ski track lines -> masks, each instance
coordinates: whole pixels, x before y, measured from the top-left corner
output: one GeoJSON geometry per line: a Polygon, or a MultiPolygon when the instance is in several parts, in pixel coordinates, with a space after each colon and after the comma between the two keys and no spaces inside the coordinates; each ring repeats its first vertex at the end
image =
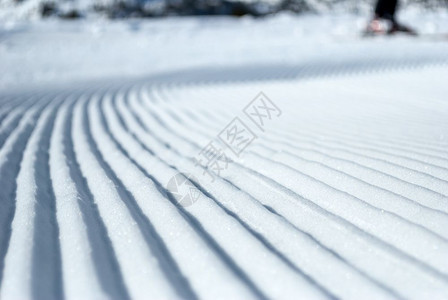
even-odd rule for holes
{"type": "MultiPolygon", "coordinates": [[[[183,82],[165,77],[157,80],[140,80],[115,86],[92,88],[82,90],[5,96],[0,102],[0,299],[110,299],[295,299],[300,297],[308,299],[448,299],[448,144],[446,140],[448,108],[445,100],[436,97],[443,88],[440,80],[434,82],[434,96],[395,88],[386,81],[401,79],[419,85],[431,70],[383,71],[370,75],[293,80],[291,70],[278,68],[271,74],[267,69],[243,72],[238,81],[228,81],[210,72],[194,72],[194,81],[183,82]],[[241,111],[261,89],[284,111],[264,133],[257,131],[258,138],[212,182],[193,158],[236,116],[244,117],[241,111]],[[179,172],[191,173],[197,179],[188,179],[199,190],[200,200],[188,207],[181,207],[165,187],[169,180],[179,172]],[[380,93],[374,93],[379,84],[383,87],[380,93]]],[[[446,74],[446,70],[433,66],[436,74],[446,74]]],[[[324,71],[310,68],[310,75],[324,71]]]]}

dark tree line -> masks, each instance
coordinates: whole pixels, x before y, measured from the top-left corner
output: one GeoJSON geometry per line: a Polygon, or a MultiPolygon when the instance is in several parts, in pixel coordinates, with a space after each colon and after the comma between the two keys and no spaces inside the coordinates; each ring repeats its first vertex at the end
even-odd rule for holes
{"type": "MultiPolygon", "coordinates": [[[[110,18],[145,17],[159,17],[173,15],[225,15],[240,16],[245,15],[262,16],[282,11],[290,11],[295,13],[312,12],[318,12],[322,7],[330,9],[339,5],[344,5],[350,10],[356,11],[360,6],[371,3],[375,0],[279,0],[276,2],[260,0],[253,0],[249,1],[245,0],[113,0],[106,4],[93,3],[92,9],[97,13],[106,15],[110,18]]],[[[83,12],[78,11],[74,8],[63,10],[57,5],[68,0],[52,0],[42,4],[41,11],[42,16],[58,16],[64,18],[77,18],[83,16],[83,12]]],[[[448,0],[402,0],[402,5],[418,4],[429,9],[448,9],[448,0]]]]}

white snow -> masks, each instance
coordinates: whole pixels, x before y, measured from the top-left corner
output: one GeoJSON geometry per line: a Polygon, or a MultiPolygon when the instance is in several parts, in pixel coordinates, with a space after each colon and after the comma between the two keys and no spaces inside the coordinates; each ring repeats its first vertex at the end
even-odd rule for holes
{"type": "Polygon", "coordinates": [[[104,20],[22,22],[13,19],[0,24],[0,297],[7,300],[20,298],[123,299],[250,299],[254,298],[303,299],[446,299],[448,295],[448,88],[448,39],[443,35],[448,29],[447,13],[427,12],[418,16],[410,9],[399,16],[425,33],[420,38],[403,36],[363,39],[358,36],[368,17],[345,14],[293,17],[285,14],[264,19],[240,18],[176,18],[111,22],[104,20]],[[237,116],[256,134],[256,139],[237,157],[216,137],[237,116]],[[212,180],[194,159],[211,140],[233,161],[212,180]],[[267,121],[263,132],[242,111],[261,91],[283,112],[267,121]],[[198,188],[199,200],[188,206],[178,205],[167,189],[168,181],[181,171],[193,175],[189,181],[198,188]]]}
{"type": "Polygon", "coordinates": [[[0,89],[23,89],[30,86],[49,87],[63,83],[72,86],[78,82],[84,87],[87,81],[122,80],[156,74],[207,68],[220,69],[232,66],[239,69],[242,65],[253,67],[276,65],[296,66],[303,68],[313,68],[320,72],[337,67],[341,73],[364,66],[385,68],[396,64],[426,62],[437,62],[448,57],[446,34],[448,30],[448,12],[428,12],[424,14],[410,10],[402,13],[399,17],[406,23],[416,26],[425,36],[419,39],[400,37],[394,39],[380,38],[374,43],[369,39],[359,39],[359,33],[366,26],[369,15],[336,14],[323,16],[305,15],[297,17],[286,13],[277,16],[260,19],[245,17],[237,19],[223,17],[211,18],[169,18],[165,19],[116,21],[100,20],[58,21],[54,20],[29,22],[17,21],[0,22],[0,71],[0,89]],[[445,34],[445,39],[437,35],[445,34]]]}

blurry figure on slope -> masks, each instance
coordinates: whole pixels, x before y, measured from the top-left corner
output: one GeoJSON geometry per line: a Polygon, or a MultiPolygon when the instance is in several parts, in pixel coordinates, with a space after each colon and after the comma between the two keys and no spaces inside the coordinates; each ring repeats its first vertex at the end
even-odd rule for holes
{"type": "Polygon", "coordinates": [[[366,34],[370,35],[393,34],[399,32],[408,33],[406,34],[416,35],[416,32],[412,29],[406,26],[399,23],[396,19],[395,15],[398,3],[398,0],[377,0],[374,17],[369,24],[366,30],[366,34]]]}

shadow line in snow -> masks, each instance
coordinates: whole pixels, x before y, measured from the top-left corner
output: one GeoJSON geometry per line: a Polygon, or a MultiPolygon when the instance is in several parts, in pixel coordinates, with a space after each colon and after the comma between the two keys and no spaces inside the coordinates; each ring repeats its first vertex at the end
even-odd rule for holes
{"type": "Polygon", "coordinates": [[[92,251],[92,255],[99,281],[104,291],[113,299],[130,299],[128,292],[126,288],[111,240],[109,239],[105,224],[100,216],[98,209],[93,196],[88,187],[87,182],[81,171],[78,161],[74,152],[73,138],[72,135],[73,104],[70,105],[68,116],[65,121],[64,128],[65,133],[63,142],[65,158],[70,170],[70,174],[71,178],[75,184],[78,195],[79,206],[82,213],[82,217],[86,225],[87,233],[92,251]]]}
{"type": "MultiPolygon", "coordinates": [[[[92,152],[107,175],[117,187],[117,191],[120,197],[126,205],[137,224],[148,246],[157,258],[160,264],[162,272],[166,275],[167,280],[170,281],[174,289],[178,292],[180,297],[187,299],[197,299],[197,297],[191,288],[187,280],[182,274],[177,264],[171,256],[163,241],[150,221],[144,214],[133,196],[124,185],[112,169],[104,159],[102,154],[98,148],[90,130],[90,122],[88,118],[88,103],[84,105],[83,119],[84,117],[84,131],[91,147],[92,152]]],[[[101,101],[98,101],[98,106],[101,101]]],[[[117,142],[112,138],[115,143],[117,142]]]]}
{"type": "MultiPolygon", "coordinates": [[[[16,205],[15,206],[17,187],[17,178],[19,171],[25,148],[32,133],[35,125],[43,110],[54,98],[43,104],[34,115],[18,136],[12,147],[12,149],[6,156],[4,165],[0,167],[0,180],[2,184],[0,191],[0,288],[3,281],[3,277],[5,258],[9,247],[10,239],[12,232],[12,224],[14,217],[16,205]]],[[[14,129],[19,131],[19,128],[14,129]]]]}
{"type": "MultiPolygon", "coordinates": [[[[115,144],[126,157],[148,178],[154,183],[161,195],[175,205],[178,209],[181,215],[191,226],[206,243],[209,247],[213,249],[217,255],[221,258],[237,277],[241,279],[256,296],[261,299],[268,299],[259,288],[254,284],[250,278],[235,262],[230,255],[225,252],[208,232],[204,228],[198,220],[182,206],[178,205],[177,201],[161,184],[155,177],[150,174],[137,162],[130,156],[126,150],[122,147],[111,133],[103,114],[101,114],[103,124],[108,134],[115,144]]],[[[120,122],[123,122],[120,116],[118,115],[120,122]]],[[[145,149],[147,148],[140,143],[145,149]]],[[[126,127],[123,128],[127,131],[126,127]]],[[[152,152],[150,149],[148,152],[152,152]]]]}
{"type": "Polygon", "coordinates": [[[36,183],[36,196],[33,240],[32,261],[31,271],[32,277],[32,292],[35,297],[41,299],[64,299],[62,272],[62,263],[59,236],[59,229],[56,216],[56,201],[51,182],[49,166],[49,150],[50,140],[55,120],[59,105],[53,109],[40,138],[34,166],[34,175],[36,183]]]}

